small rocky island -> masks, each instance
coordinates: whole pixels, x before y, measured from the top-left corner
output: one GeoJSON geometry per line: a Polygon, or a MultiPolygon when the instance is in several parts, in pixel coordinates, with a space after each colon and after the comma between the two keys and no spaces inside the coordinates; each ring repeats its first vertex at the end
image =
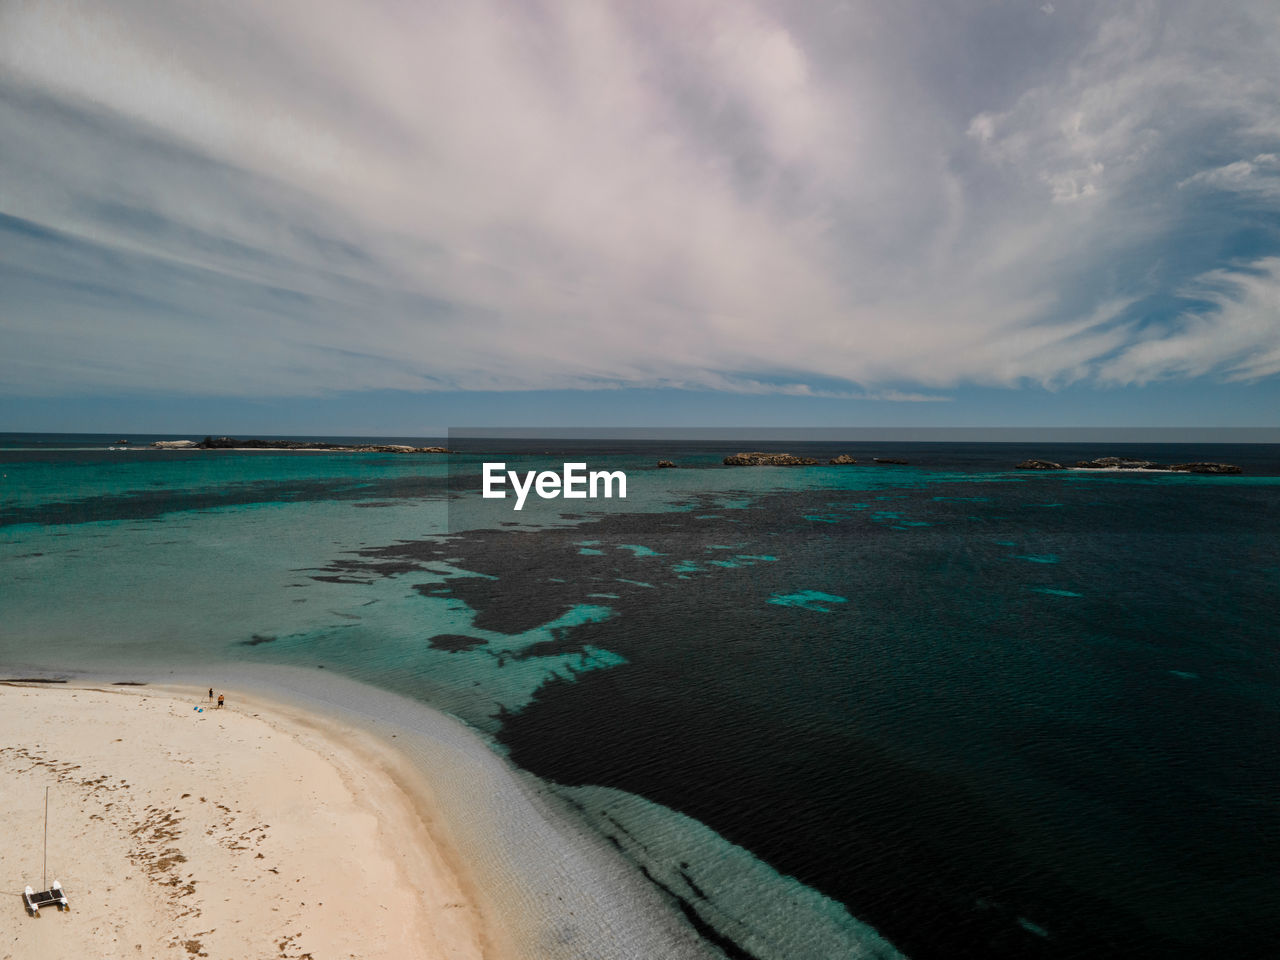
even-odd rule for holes
{"type": "MultiPolygon", "coordinates": [[[[1196,462],[1170,465],[1142,459],[1123,457],[1109,456],[1094,459],[1077,461],[1074,465],[1074,469],[1089,470],[1142,470],[1207,474],[1239,474],[1243,471],[1238,465],[1210,462],[1196,462]]],[[[1036,459],[1028,459],[1016,465],[1015,469],[1026,470],[1060,470],[1069,469],[1061,464],[1052,461],[1036,459]]]]}
{"type": "Polygon", "coordinates": [[[676,464],[669,460],[659,460],[657,463],[657,468],[661,468],[665,469],[676,468],[676,464]]]}
{"type": "Polygon", "coordinates": [[[1170,471],[1203,474],[1242,474],[1242,469],[1237,465],[1212,462],[1192,462],[1194,463],[1174,464],[1169,467],[1170,471]]]}
{"type": "Polygon", "coordinates": [[[206,437],[201,441],[182,440],[172,441],[156,441],[151,446],[162,449],[281,450],[308,451],[400,453],[449,453],[448,448],[437,446],[425,447],[397,444],[337,444],[318,441],[288,440],[238,439],[224,436],[216,438],[206,437]]]}
{"type": "Polygon", "coordinates": [[[724,458],[723,465],[734,466],[799,466],[816,465],[818,461],[812,458],[795,456],[791,454],[783,453],[750,452],[732,455],[724,458]]]}
{"type": "MultiPolygon", "coordinates": [[[[724,458],[723,463],[729,466],[809,466],[816,465],[820,462],[813,458],[784,453],[754,452],[743,452],[724,458]]],[[[848,454],[841,454],[828,460],[827,465],[854,465],[860,462],[848,454]]],[[[874,462],[880,464],[907,465],[909,461],[899,458],[887,458],[875,457],[874,462]]]]}
{"type": "Polygon", "coordinates": [[[1166,465],[1152,461],[1134,458],[1110,456],[1088,460],[1077,461],[1074,466],[1078,469],[1119,469],[1166,470],[1170,468],[1166,465]]]}

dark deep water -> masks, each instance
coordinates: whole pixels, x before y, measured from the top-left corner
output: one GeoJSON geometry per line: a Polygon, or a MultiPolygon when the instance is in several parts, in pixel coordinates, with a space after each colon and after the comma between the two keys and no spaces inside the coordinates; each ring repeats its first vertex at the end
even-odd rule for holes
{"type": "MultiPolygon", "coordinates": [[[[323,556],[306,577],[356,593],[390,577],[409,577],[419,604],[452,602],[470,621],[406,626],[418,645],[385,666],[367,666],[380,635],[372,627],[341,647],[314,624],[279,643],[237,637],[205,656],[324,658],[334,668],[431,700],[445,668],[460,670],[455,688],[545,662],[585,664],[548,673],[525,700],[498,703],[493,733],[515,763],[556,784],[616,787],[683,813],[845,906],[911,957],[1275,957],[1280,936],[1280,449],[1269,446],[768,443],[767,450],[907,457],[910,467],[722,468],[717,461],[744,445],[493,440],[483,444],[522,464],[584,457],[630,473],[634,502],[554,528],[463,527],[451,511],[450,537],[381,537],[323,556]],[[1011,466],[1029,455],[1064,461],[1109,454],[1240,463],[1245,477],[1013,472],[1011,466]],[[679,489],[659,488],[655,459],[680,460],[679,489]],[[415,582],[442,562],[475,575],[415,582]],[[540,626],[568,617],[535,643],[515,642],[540,626]],[[592,651],[609,651],[611,665],[586,664],[592,651]],[[586,604],[605,613],[567,618],[586,604]]],[[[405,497],[467,496],[484,455],[455,457],[449,479],[357,463],[344,471],[292,454],[268,461],[212,453],[225,472],[210,476],[210,454],[181,454],[164,464],[163,485],[93,481],[106,453],[0,452],[7,468],[39,461],[40,477],[80,477],[79,484],[4,499],[0,519],[16,531],[104,521],[155,522],[175,513],[312,503],[391,508],[405,497]]]]}
{"type": "Polygon", "coordinates": [[[1277,587],[1275,490],[1150,489],[1100,477],[1074,484],[1038,477],[1018,484],[978,484],[873,493],[791,492],[763,498],[735,516],[628,516],[558,532],[494,533],[466,538],[463,565],[499,580],[459,582],[453,589],[495,630],[551,619],[591,586],[610,581],[617,616],[564,633],[563,647],[602,646],[627,658],[627,666],[548,684],[500,733],[517,763],[557,783],[614,785],[684,811],[788,873],[843,902],[911,956],[1202,956],[1229,942],[1246,955],[1267,956],[1280,929],[1280,907],[1276,680],[1280,678],[1275,621],[1277,587]],[[706,544],[732,546],[680,578],[616,545],[638,543],[672,558],[706,558],[706,544]],[[802,596],[807,590],[842,600],[760,604],[760,595],[802,596]],[[540,567],[515,563],[535,536],[540,567]],[[1017,924],[1020,916],[1051,933],[1046,939],[1017,924]],[[584,537],[604,556],[578,554],[584,537]]]}

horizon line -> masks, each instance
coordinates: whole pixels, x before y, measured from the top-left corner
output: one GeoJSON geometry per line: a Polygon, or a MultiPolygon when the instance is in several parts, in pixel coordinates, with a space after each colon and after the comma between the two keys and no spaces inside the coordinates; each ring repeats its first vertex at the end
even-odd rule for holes
{"type": "Polygon", "coordinates": [[[898,440],[902,442],[1134,442],[1245,443],[1280,444],[1280,427],[1130,426],[999,426],[875,427],[865,426],[831,427],[656,426],[648,427],[508,427],[478,426],[437,428],[397,432],[292,432],[288,433],[181,431],[0,431],[0,436],[93,437],[115,437],[195,439],[211,436],[275,439],[301,438],[312,439],[446,439],[701,440],[706,441],[752,439],[819,441],[898,440]]]}

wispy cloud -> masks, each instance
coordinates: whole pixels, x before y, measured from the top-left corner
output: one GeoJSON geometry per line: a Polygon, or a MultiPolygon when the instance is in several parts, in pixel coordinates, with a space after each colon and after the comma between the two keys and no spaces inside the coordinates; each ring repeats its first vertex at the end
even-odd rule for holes
{"type": "Polygon", "coordinates": [[[1148,338],[1129,346],[1101,369],[1103,379],[1119,383],[1145,383],[1154,380],[1203,375],[1218,370],[1229,381],[1250,381],[1280,373],[1280,258],[1270,257],[1253,262],[1245,268],[1208,271],[1181,292],[1184,298],[1204,305],[1201,310],[1183,312],[1161,336],[1148,338]]]}
{"type": "Polygon", "coordinates": [[[0,382],[8,393],[55,394],[139,388],[218,395],[308,395],[331,390],[541,389],[664,386],[907,402],[936,402],[957,386],[1139,382],[1166,377],[1265,377],[1276,373],[1273,254],[1280,253],[1275,227],[1261,230],[1251,269],[1215,261],[1220,243],[1170,256],[1194,215],[1197,238],[1228,235],[1236,214],[1205,212],[1213,197],[1249,195],[1256,208],[1276,210],[1280,132],[1280,29],[1271,2],[1012,6],[851,3],[830,7],[713,0],[643,4],[351,4],[334,2],[53,4],[14,2],[0,7],[0,336],[0,382]],[[1183,291],[1193,297],[1175,311],[1153,306],[1183,291]]]}
{"type": "Polygon", "coordinates": [[[1179,183],[1179,188],[1203,188],[1261,195],[1269,198],[1280,199],[1280,156],[1274,153],[1264,153],[1247,160],[1240,160],[1197,173],[1179,183]]]}

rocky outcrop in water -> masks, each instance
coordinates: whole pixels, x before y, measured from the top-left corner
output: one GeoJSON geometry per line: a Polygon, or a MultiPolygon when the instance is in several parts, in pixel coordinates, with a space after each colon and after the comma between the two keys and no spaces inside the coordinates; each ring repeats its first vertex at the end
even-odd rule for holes
{"type": "Polygon", "coordinates": [[[724,458],[723,465],[738,466],[785,466],[816,465],[818,460],[784,453],[749,452],[736,454],[724,458]]]}
{"type": "Polygon", "coordinates": [[[847,454],[842,454],[829,460],[828,463],[831,465],[850,465],[855,464],[859,461],[847,454]]]}
{"type": "Polygon", "coordinates": [[[877,464],[900,465],[908,465],[908,461],[906,459],[896,458],[885,458],[877,457],[872,459],[877,464]]]}
{"type": "Polygon", "coordinates": [[[676,464],[674,462],[667,460],[660,460],[656,463],[658,468],[676,468],[676,464]]]}
{"type": "Polygon", "coordinates": [[[424,447],[396,444],[361,444],[355,445],[337,444],[315,441],[246,439],[242,440],[229,437],[207,437],[198,443],[187,441],[157,442],[156,446],[164,445],[173,446],[180,444],[200,449],[259,449],[346,452],[411,453],[450,453],[447,448],[438,446],[424,447]]]}
{"type": "MultiPolygon", "coordinates": [[[[1143,459],[1124,457],[1108,456],[1094,459],[1077,461],[1074,465],[1076,469],[1091,470],[1136,470],[1169,471],[1203,474],[1239,474],[1243,471],[1238,465],[1212,462],[1197,462],[1169,465],[1143,459]]],[[[1049,461],[1027,460],[1017,466],[1017,469],[1063,469],[1049,461]],[[1048,466],[1035,466],[1038,464],[1051,464],[1048,466]]]]}
{"type": "Polygon", "coordinates": [[[1172,465],[1168,469],[1173,471],[1203,474],[1242,474],[1240,466],[1230,464],[1210,462],[1196,462],[1172,465]]]}
{"type": "Polygon", "coordinates": [[[196,441],[186,440],[172,440],[170,441],[156,441],[151,444],[152,448],[169,449],[191,449],[197,446],[196,441]]]}
{"type": "Polygon", "coordinates": [[[1165,470],[1170,468],[1166,466],[1152,461],[1132,458],[1110,456],[1084,461],[1077,461],[1075,467],[1079,469],[1134,469],[1165,470]]]}

